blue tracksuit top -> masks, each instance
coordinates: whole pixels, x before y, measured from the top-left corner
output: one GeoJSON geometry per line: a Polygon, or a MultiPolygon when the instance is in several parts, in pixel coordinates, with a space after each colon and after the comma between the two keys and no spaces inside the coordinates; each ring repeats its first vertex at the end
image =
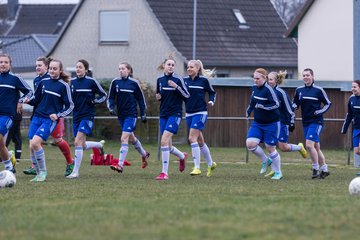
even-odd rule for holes
{"type": "Polygon", "coordinates": [[[182,117],[182,107],[183,99],[189,98],[190,95],[185,85],[182,77],[174,73],[173,74],[160,76],[157,80],[157,84],[156,93],[161,94],[160,105],[160,117],[166,118],[172,116],[182,117]],[[171,80],[177,84],[177,88],[174,88],[168,85],[168,80],[171,80]]]}
{"type": "Polygon", "coordinates": [[[281,88],[277,85],[274,88],[277,95],[278,99],[280,103],[279,112],[280,110],[280,122],[285,125],[290,125],[292,122],[294,125],[295,118],[295,114],[293,110],[292,103],[288,94],[281,88]]]}
{"type": "Polygon", "coordinates": [[[126,78],[117,78],[112,80],[109,91],[109,96],[107,104],[110,111],[114,111],[115,101],[117,108],[117,113],[118,117],[124,118],[129,117],[137,117],[137,102],[140,109],[140,115],[142,116],[146,115],[146,104],[145,99],[138,80],[128,77],[126,78]]]}
{"type": "Polygon", "coordinates": [[[40,82],[44,79],[49,78],[51,77],[49,76],[48,72],[47,72],[42,76],[39,75],[35,77],[33,81],[34,91],[35,91],[40,82]]]}
{"type": "Polygon", "coordinates": [[[185,100],[186,112],[186,113],[191,114],[201,112],[206,112],[207,110],[207,103],[205,98],[206,92],[209,94],[209,101],[211,101],[215,103],[216,97],[216,93],[209,81],[206,77],[197,75],[193,81],[190,76],[185,78],[184,79],[185,84],[189,92],[190,96],[190,97],[185,100]]]}
{"type": "Polygon", "coordinates": [[[358,129],[360,129],[360,96],[355,96],[354,94],[352,95],[351,95],[348,101],[348,111],[345,118],[341,131],[342,133],[346,133],[351,122],[354,118],[354,121],[353,128],[357,130],[358,129]]]}
{"type": "Polygon", "coordinates": [[[107,98],[107,94],[100,85],[98,81],[88,76],[85,76],[80,78],[78,77],[71,79],[71,87],[72,99],[74,103],[73,116],[73,121],[78,122],[84,119],[87,120],[93,120],[95,113],[95,104],[99,104],[105,102],[107,98]]]}
{"type": "Polygon", "coordinates": [[[52,114],[56,114],[58,118],[67,116],[73,111],[74,105],[71,96],[70,85],[61,79],[55,79],[47,78],[40,81],[35,91],[34,96],[29,103],[30,105],[37,106],[35,110],[34,115],[41,118],[50,118],[49,116],[52,114]]]}
{"type": "Polygon", "coordinates": [[[303,126],[307,126],[313,123],[323,125],[323,114],[330,109],[331,103],[328,97],[322,87],[316,86],[314,83],[309,86],[304,85],[299,87],[295,90],[295,95],[293,101],[293,106],[296,110],[301,106],[302,114],[302,118],[303,126]]]}
{"type": "Polygon", "coordinates": [[[247,109],[247,116],[250,116],[251,112],[254,111],[254,120],[258,123],[263,124],[267,124],[277,122],[280,120],[280,115],[279,108],[280,104],[274,89],[269,85],[265,82],[262,86],[258,87],[255,84],[252,88],[252,92],[251,96],[250,103],[247,109]]]}
{"type": "Polygon", "coordinates": [[[28,84],[21,78],[15,75],[11,71],[4,73],[0,73],[0,115],[4,116],[8,116],[12,118],[16,115],[17,103],[23,101],[25,97],[29,99],[33,96],[33,92],[28,84]],[[19,91],[24,94],[20,99],[20,95],[19,91]]]}

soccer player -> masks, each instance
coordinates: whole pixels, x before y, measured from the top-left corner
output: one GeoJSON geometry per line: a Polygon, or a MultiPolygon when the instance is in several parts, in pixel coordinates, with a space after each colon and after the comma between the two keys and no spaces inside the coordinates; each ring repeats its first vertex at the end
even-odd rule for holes
{"type": "Polygon", "coordinates": [[[5,166],[5,169],[11,171],[15,174],[15,170],[14,166],[16,162],[12,162],[10,158],[11,157],[5,143],[7,134],[13,123],[13,119],[17,111],[19,105],[24,101],[32,96],[33,92],[30,87],[23,79],[19,77],[14,75],[10,70],[12,61],[10,55],[0,53],[0,58],[0,121],[0,156],[5,166]],[[24,95],[20,98],[20,93],[21,91],[24,95]]]}
{"type": "MultiPolygon", "coordinates": [[[[69,145],[66,140],[62,138],[64,134],[64,118],[59,118],[56,128],[52,131],[51,135],[53,138],[56,145],[60,150],[64,156],[66,161],[66,166],[65,170],[64,175],[67,176],[73,171],[74,164],[69,145]]],[[[36,61],[36,73],[38,74],[33,81],[34,89],[38,87],[40,82],[45,79],[49,79],[50,77],[48,73],[49,64],[52,59],[44,57],[39,57],[36,61]]],[[[35,175],[37,174],[33,164],[32,166],[28,168],[23,170],[24,174],[31,175],[35,175]]],[[[30,150],[30,158],[34,160],[34,156],[32,155],[30,150]]],[[[34,115],[35,110],[37,106],[34,106],[33,115],[34,115]]]]}
{"type": "Polygon", "coordinates": [[[208,78],[212,77],[214,71],[204,69],[202,62],[199,60],[191,60],[188,62],[187,69],[188,77],[184,78],[185,83],[191,97],[185,99],[186,107],[186,122],[189,129],[189,137],[188,137],[191,147],[194,163],[194,167],[190,175],[201,175],[200,164],[200,153],[202,153],[207,163],[207,176],[211,177],[217,165],[212,159],[210,151],[204,140],[204,137],[201,131],[204,129],[208,114],[207,109],[207,105],[214,106],[216,98],[216,93],[209,81],[208,78]],[[205,97],[207,92],[209,96],[209,100],[207,103],[205,97]]]}
{"type": "Polygon", "coordinates": [[[182,117],[182,109],[183,99],[189,98],[190,95],[185,85],[182,77],[174,73],[175,61],[171,55],[158,67],[159,70],[163,70],[164,74],[157,79],[156,98],[160,103],[160,124],[161,142],[162,164],[162,171],[156,178],[156,180],[168,180],[168,171],[170,156],[170,152],[179,158],[179,171],[184,171],[185,167],[185,162],[189,155],[185,152],[182,152],[172,145],[172,136],[177,133],[182,117]]]}
{"type": "MultiPolygon", "coordinates": [[[[296,144],[298,145],[288,143],[289,131],[292,132],[295,128],[295,113],[293,112],[292,103],[289,96],[283,89],[279,87],[283,82],[287,73],[286,71],[284,72],[280,71],[279,73],[275,72],[270,72],[268,75],[268,84],[273,87],[278,98],[280,105],[279,109],[280,113],[280,133],[278,142],[278,146],[282,152],[288,152],[299,151],[299,152],[303,158],[307,158],[307,152],[302,143],[296,144]]],[[[266,177],[273,176],[275,172],[271,170],[271,172],[265,175],[266,177]]]]}
{"type": "Polygon", "coordinates": [[[73,116],[73,131],[75,138],[75,165],[71,174],[65,177],[71,179],[78,178],[84,150],[95,148],[99,148],[103,154],[103,148],[105,141],[103,140],[99,142],[90,141],[86,141],[86,136],[90,134],[93,127],[95,111],[95,104],[99,104],[106,101],[107,95],[97,80],[96,80],[86,75],[90,73],[89,64],[85,59],[80,59],[76,64],[76,78],[71,79],[71,86],[72,98],[74,103],[73,116]]]}
{"type": "Polygon", "coordinates": [[[304,135],[306,139],[306,147],[310,155],[312,162],[312,179],[320,178],[324,178],[330,175],[325,161],[325,157],[320,148],[320,136],[324,126],[323,114],[330,109],[331,103],[325,91],[320,87],[314,84],[314,74],[312,69],[306,67],[302,73],[304,85],[299,87],[295,90],[295,95],[293,101],[293,106],[296,110],[301,106],[302,119],[304,135]]]}
{"type": "Polygon", "coordinates": [[[109,90],[108,107],[111,115],[116,115],[115,108],[116,107],[119,124],[122,130],[121,141],[121,147],[119,153],[119,160],[118,164],[112,165],[109,167],[113,170],[119,173],[123,172],[124,163],[128,152],[128,143],[131,142],[136,150],[139,152],[142,157],[142,168],[146,168],[148,164],[147,159],[151,155],[143,148],[139,139],[135,136],[134,132],[136,127],[137,111],[137,104],[139,104],[141,120],[144,124],[147,122],[146,113],[146,102],[138,80],[133,78],[133,69],[130,64],[126,62],[119,63],[119,77],[112,80],[109,90]]]}
{"type": "Polygon", "coordinates": [[[44,149],[42,147],[42,143],[47,140],[58,124],[59,119],[68,115],[72,112],[74,105],[72,101],[69,83],[69,76],[64,73],[61,61],[57,60],[51,60],[49,67],[49,72],[50,78],[43,79],[39,84],[35,91],[34,97],[29,101],[25,101],[31,105],[36,106],[34,114],[29,128],[28,137],[30,140],[30,149],[32,158],[31,159],[35,167],[37,175],[30,181],[35,182],[42,182],[46,180],[47,172],[44,149]]]}
{"type": "MultiPolygon", "coordinates": [[[[354,159],[354,167],[356,168],[360,168],[360,80],[356,80],[352,82],[352,88],[351,90],[353,94],[350,97],[348,101],[348,111],[345,118],[341,131],[342,135],[346,133],[352,120],[354,119],[353,124],[353,133],[354,159]]],[[[360,175],[360,171],[359,173],[356,175],[360,175]]]]}
{"type": "Polygon", "coordinates": [[[246,112],[246,116],[249,117],[252,111],[254,111],[254,119],[248,132],[246,141],[246,145],[249,151],[253,152],[262,162],[262,167],[260,171],[260,175],[266,173],[267,167],[273,164],[273,168],[275,173],[271,179],[276,180],[282,179],[283,175],[281,169],[281,159],[279,154],[276,149],[276,147],[278,140],[280,128],[280,114],[279,109],[280,103],[274,90],[267,82],[267,76],[268,74],[266,70],[262,68],[257,68],[253,74],[254,84],[249,105],[246,112]],[[266,148],[269,154],[269,158],[268,158],[259,144],[261,141],[265,143],[266,148]]]}

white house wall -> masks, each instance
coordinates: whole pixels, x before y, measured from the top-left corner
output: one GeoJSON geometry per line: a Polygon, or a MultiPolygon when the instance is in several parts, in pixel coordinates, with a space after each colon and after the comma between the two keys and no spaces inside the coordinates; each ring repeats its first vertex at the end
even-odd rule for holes
{"type": "Polygon", "coordinates": [[[316,0],[303,18],[298,27],[298,70],[300,74],[304,68],[313,68],[316,80],[345,80],[349,81],[353,80],[353,0],[316,0]]]}
{"type": "Polygon", "coordinates": [[[155,86],[156,82],[156,77],[163,73],[157,70],[158,65],[167,57],[169,53],[175,52],[175,58],[177,61],[176,71],[181,75],[185,74],[183,66],[183,59],[174,49],[148,5],[144,0],[124,0],[110,1],[86,0],[79,10],[53,53],[53,56],[62,60],[65,68],[74,68],[77,60],[83,58],[89,61],[93,72],[93,76],[98,79],[112,79],[118,76],[118,64],[123,61],[129,62],[132,66],[134,70],[134,77],[140,80],[148,82],[155,86]],[[129,11],[129,20],[130,24],[129,43],[126,45],[99,45],[99,11],[103,10],[120,10],[129,11]]]}

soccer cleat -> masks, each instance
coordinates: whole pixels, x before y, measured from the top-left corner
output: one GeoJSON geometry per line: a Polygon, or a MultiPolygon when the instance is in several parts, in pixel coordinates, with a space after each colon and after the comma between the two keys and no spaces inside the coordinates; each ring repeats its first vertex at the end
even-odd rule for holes
{"type": "Polygon", "coordinates": [[[275,173],[275,171],[271,170],[273,171],[271,171],[267,174],[263,177],[273,177],[275,173]]]}
{"type": "Polygon", "coordinates": [[[186,162],[188,158],[188,153],[186,152],[184,152],[184,157],[183,159],[179,159],[179,171],[182,172],[185,170],[186,162]]]}
{"type": "Polygon", "coordinates": [[[124,160],[124,164],[122,165],[127,166],[131,166],[131,163],[126,160],[124,160]]]}
{"type": "Polygon", "coordinates": [[[72,173],[74,167],[74,163],[70,164],[68,164],[67,163],[66,168],[64,173],[65,177],[68,176],[72,173]]]}
{"type": "Polygon", "coordinates": [[[109,167],[113,170],[119,172],[117,173],[122,173],[123,172],[123,168],[121,166],[117,165],[112,165],[109,167]]]}
{"type": "Polygon", "coordinates": [[[321,171],[320,173],[320,177],[321,179],[325,179],[326,177],[330,175],[330,172],[328,171],[321,171]]]}
{"type": "Polygon", "coordinates": [[[268,160],[266,162],[262,162],[262,166],[260,172],[260,174],[262,174],[266,173],[267,169],[267,167],[271,165],[272,163],[272,161],[269,157],[268,160]]]}
{"type": "Polygon", "coordinates": [[[211,177],[212,176],[213,172],[216,168],[217,166],[216,162],[213,162],[212,165],[207,167],[207,177],[211,177]]]}
{"type": "Polygon", "coordinates": [[[147,160],[146,159],[150,157],[150,153],[148,152],[147,151],[145,156],[142,156],[142,163],[141,167],[144,168],[146,168],[148,164],[147,160]]]}
{"type": "Polygon", "coordinates": [[[15,156],[14,151],[10,150],[9,152],[10,158],[13,168],[11,171],[12,171],[15,175],[16,171],[15,167],[17,162],[15,156]]]}
{"type": "Polygon", "coordinates": [[[281,172],[275,172],[274,176],[270,179],[275,180],[279,180],[283,178],[283,176],[281,172]]]}
{"type": "Polygon", "coordinates": [[[194,167],[191,173],[189,174],[193,176],[200,175],[201,175],[201,170],[194,167]]]}
{"type": "Polygon", "coordinates": [[[36,170],[36,169],[31,166],[31,167],[28,168],[23,170],[23,173],[27,175],[37,175],[36,170]]]}
{"type": "Polygon", "coordinates": [[[74,179],[79,178],[79,173],[72,172],[72,173],[65,177],[68,179],[74,179]]]}
{"type": "Polygon", "coordinates": [[[105,153],[104,150],[105,140],[102,140],[100,141],[101,147],[99,150],[100,150],[100,154],[102,157],[105,153]]]}
{"type": "Polygon", "coordinates": [[[35,176],[36,177],[29,181],[34,182],[42,182],[46,181],[47,173],[48,172],[40,172],[39,174],[35,176]]]}
{"type": "Polygon", "coordinates": [[[156,180],[168,180],[168,175],[165,173],[161,172],[156,178],[156,180]]]}
{"type": "Polygon", "coordinates": [[[355,175],[360,176],[360,172],[359,172],[355,175]]]}
{"type": "Polygon", "coordinates": [[[313,169],[312,179],[315,179],[320,177],[319,170],[313,169]]]}
{"type": "Polygon", "coordinates": [[[307,152],[303,144],[304,143],[300,143],[297,145],[301,147],[301,150],[299,150],[300,153],[303,158],[307,158],[307,152]]]}

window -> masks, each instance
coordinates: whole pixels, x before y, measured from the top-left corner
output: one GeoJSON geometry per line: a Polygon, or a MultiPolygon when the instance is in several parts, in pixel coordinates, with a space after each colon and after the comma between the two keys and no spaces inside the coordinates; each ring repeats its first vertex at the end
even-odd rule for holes
{"type": "Polygon", "coordinates": [[[100,43],[111,43],[128,42],[129,38],[129,13],[125,11],[100,11],[100,28],[99,32],[100,36],[100,43]]]}
{"type": "Polygon", "coordinates": [[[250,27],[247,23],[245,19],[241,13],[239,9],[233,9],[233,11],[240,25],[239,26],[240,29],[249,29],[250,27]]]}

